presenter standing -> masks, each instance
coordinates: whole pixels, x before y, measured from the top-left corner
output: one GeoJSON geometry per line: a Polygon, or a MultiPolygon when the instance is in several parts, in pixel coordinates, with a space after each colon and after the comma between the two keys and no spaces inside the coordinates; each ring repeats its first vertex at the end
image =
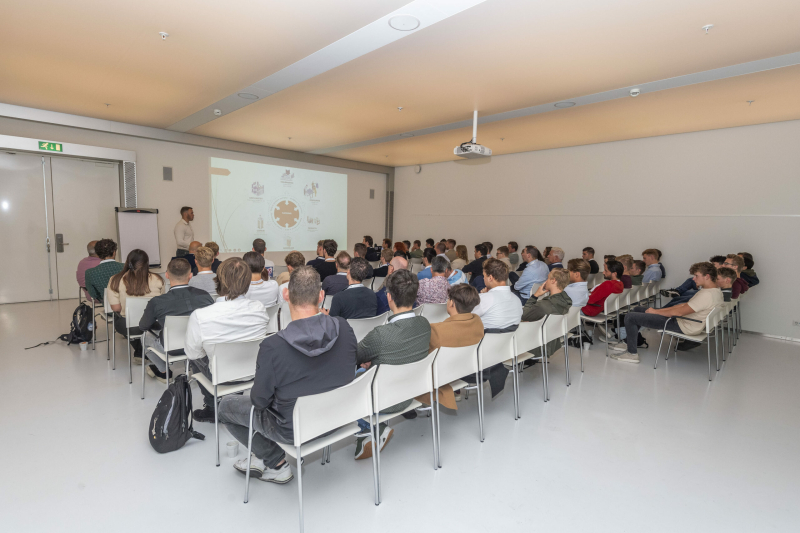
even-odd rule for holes
{"type": "Polygon", "coordinates": [[[182,257],[189,253],[189,247],[191,242],[194,241],[194,235],[191,223],[194,218],[193,208],[185,206],[180,209],[181,218],[175,226],[174,233],[177,245],[176,257],[182,257]]]}

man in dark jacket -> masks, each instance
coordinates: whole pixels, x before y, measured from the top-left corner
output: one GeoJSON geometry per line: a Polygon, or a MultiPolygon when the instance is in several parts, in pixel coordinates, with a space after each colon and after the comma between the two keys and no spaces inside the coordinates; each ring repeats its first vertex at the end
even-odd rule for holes
{"type": "MultiPolygon", "coordinates": [[[[278,442],[293,444],[293,410],[298,397],[328,392],[353,381],[357,346],[355,334],[345,319],[332,317],[319,312],[319,305],[324,299],[319,275],[312,267],[304,266],[293,270],[288,287],[284,289],[284,298],[288,303],[292,319],[287,328],[266,338],[261,344],[256,366],[255,380],[249,398],[235,395],[224,397],[219,406],[219,420],[240,443],[247,444],[250,407],[255,406],[253,423],[255,432],[252,442],[251,475],[265,481],[282,484],[293,479],[292,471],[278,442]]],[[[234,467],[241,472],[246,472],[248,462],[246,458],[235,463],[234,467]]]]}
{"type": "MultiPolygon", "coordinates": [[[[189,316],[196,309],[205,307],[213,304],[214,300],[207,291],[187,285],[192,277],[190,263],[184,258],[173,258],[168,265],[166,275],[170,282],[170,289],[167,293],[152,298],[147,304],[138,327],[144,332],[143,341],[145,357],[149,359],[151,363],[146,370],[149,375],[166,384],[167,374],[166,362],[153,353],[152,349],[163,354],[163,333],[165,318],[169,316],[189,316]]],[[[169,355],[184,355],[183,350],[178,353],[169,355]]]]}
{"type": "Polygon", "coordinates": [[[333,317],[340,317],[346,319],[354,319],[371,318],[376,316],[377,304],[377,298],[375,292],[370,288],[365,287],[362,282],[371,277],[372,268],[364,258],[355,258],[350,262],[349,269],[346,273],[346,279],[348,283],[345,289],[333,296],[329,312],[323,309],[323,312],[333,317]]]}
{"type": "MultiPolygon", "coordinates": [[[[572,300],[564,290],[570,283],[569,272],[561,267],[551,270],[547,279],[528,300],[523,308],[522,322],[534,322],[550,315],[567,315],[572,305],[572,300]],[[550,295],[544,296],[548,291],[550,295]]],[[[546,353],[550,356],[563,345],[563,337],[549,340],[546,346],[546,353]]],[[[541,357],[541,348],[537,347],[532,351],[537,357],[541,357]]]]}
{"type": "Polygon", "coordinates": [[[338,245],[335,240],[329,239],[324,241],[323,246],[323,252],[324,260],[314,265],[313,266],[320,276],[321,281],[324,281],[328,276],[337,275],[337,269],[335,261],[335,257],[338,249],[338,245]]]}
{"type": "Polygon", "coordinates": [[[366,258],[369,262],[380,261],[381,246],[374,246],[374,242],[372,236],[364,236],[362,243],[367,247],[366,258]]]}

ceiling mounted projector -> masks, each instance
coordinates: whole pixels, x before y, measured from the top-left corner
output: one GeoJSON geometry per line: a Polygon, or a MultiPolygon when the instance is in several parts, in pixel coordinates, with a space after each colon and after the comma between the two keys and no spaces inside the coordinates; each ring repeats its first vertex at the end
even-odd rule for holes
{"type": "Polygon", "coordinates": [[[473,135],[471,140],[461,144],[454,149],[454,155],[464,158],[470,159],[475,158],[488,157],[492,155],[492,151],[490,148],[477,144],[477,128],[478,112],[474,110],[473,125],[473,135]]]}

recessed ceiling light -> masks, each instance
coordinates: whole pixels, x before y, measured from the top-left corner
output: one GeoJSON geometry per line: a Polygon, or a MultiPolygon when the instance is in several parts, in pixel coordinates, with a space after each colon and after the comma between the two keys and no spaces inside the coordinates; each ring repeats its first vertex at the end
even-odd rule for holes
{"type": "Polygon", "coordinates": [[[560,102],[553,105],[557,108],[568,108],[576,105],[575,102],[560,102]]]}
{"type": "Polygon", "coordinates": [[[161,35],[162,40],[166,40],[169,35],[167,32],[162,32],[164,31],[160,32],[159,33],[160,37],[161,35]]]}
{"type": "Polygon", "coordinates": [[[237,93],[239,97],[247,100],[256,100],[260,98],[257,95],[249,93],[243,93],[245,92],[241,93],[237,93]]]}
{"type": "Polygon", "coordinates": [[[403,133],[399,135],[401,136],[399,137],[408,138],[412,137],[415,135],[412,133],[403,133]]]}
{"type": "Polygon", "coordinates": [[[712,24],[708,24],[704,26],[701,29],[705,30],[705,33],[708,34],[710,29],[711,29],[715,26],[712,24]]]}
{"type": "Polygon", "coordinates": [[[398,15],[389,19],[389,25],[394,29],[400,31],[411,31],[417,29],[420,25],[420,21],[415,17],[411,15],[398,15]]]}
{"type": "Polygon", "coordinates": [[[398,111],[402,111],[404,109],[402,108],[404,107],[401,106],[397,107],[397,109],[398,111]]]}

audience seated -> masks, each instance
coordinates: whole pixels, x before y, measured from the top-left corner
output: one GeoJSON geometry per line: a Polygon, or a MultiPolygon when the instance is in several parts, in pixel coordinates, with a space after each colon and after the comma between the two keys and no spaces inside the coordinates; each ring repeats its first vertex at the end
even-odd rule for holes
{"type": "Polygon", "coordinates": [[[426,240],[426,244],[425,249],[433,249],[434,247],[435,242],[434,239],[430,238],[429,238],[427,239],[426,240]]]}
{"type": "Polygon", "coordinates": [[[733,282],[732,289],[732,298],[734,299],[738,298],[740,294],[747,292],[749,286],[745,280],[741,278],[741,274],[745,267],[744,259],[740,256],[736,254],[728,254],[722,266],[734,269],[737,274],[737,279],[733,282]]]}
{"type": "Polygon", "coordinates": [[[411,249],[408,256],[412,259],[421,259],[423,255],[423,251],[421,248],[421,240],[414,240],[411,249]]]}
{"type": "Polygon", "coordinates": [[[398,241],[394,243],[393,249],[394,251],[394,256],[399,256],[404,258],[409,259],[406,246],[402,241],[398,241]]]}
{"type": "Polygon", "coordinates": [[[456,252],[456,259],[451,261],[451,265],[454,270],[462,270],[466,266],[469,261],[467,253],[468,253],[467,247],[464,245],[457,245],[455,250],[456,252]]]}
{"type": "Polygon", "coordinates": [[[589,293],[587,283],[587,279],[591,269],[589,262],[576,258],[568,261],[569,283],[565,289],[565,291],[569,296],[572,301],[572,306],[577,307],[583,307],[588,303],[589,293]]]}
{"type": "Polygon", "coordinates": [[[97,266],[86,270],[85,275],[85,286],[90,297],[94,300],[102,302],[104,292],[108,285],[109,281],[113,276],[122,271],[123,265],[115,261],[117,249],[117,244],[109,239],[102,239],[95,244],[95,251],[100,261],[97,266]]]}
{"type": "Polygon", "coordinates": [[[195,258],[195,252],[203,245],[198,241],[192,241],[189,245],[187,253],[182,257],[189,262],[193,275],[197,275],[198,269],[195,258]]]}
{"type": "Polygon", "coordinates": [[[717,256],[713,256],[708,260],[718,269],[722,267],[726,259],[726,256],[720,255],[715,255],[717,256]]]}
{"type": "Polygon", "coordinates": [[[542,284],[547,278],[549,271],[548,266],[537,258],[539,254],[538,250],[532,245],[527,245],[522,250],[522,259],[526,267],[515,284],[514,288],[519,294],[520,299],[526,302],[530,296],[530,291],[534,284],[542,284]]]}
{"type": "Polygon", "coordinates": [[[448,279],[448,275],[451,271],[449,262],[443,254],[434,257],[430,266],[431,277],[419,280],[418,296],[416,300],[417,304],[434,303],[446,303],[448,291],[450,285],[448,279]]]}
{"type": "Polygon", "coordinates": [[[365,257],[368,261],[373,262],[380,260],[381,246],[373,246],[373,238],[370,236],[364,236],[362,243],[367,247],[367,253],[365,257]]]}
{"type": "Polygon", "coordinates": [[[287,271],[280,274],[276,282],[279,284],[278,299],[278,305],[282,305],[285,301],[283,297],[283,290],[288,287],[289,282],[292,271],[299,268],[305,264],[304,256],[299,251],[291,251],[285,258],[285,262],[287,267],[287,271]]]}
{"type": "Polygon", "coordinates": [[[565,254],[562,248],[556,247],[550,247],[547,257],[547,261],[549,270],[553,270],[555,268],[564,268],[562,262],[565,254]]]}
{"type": "MultiPolygon", "coordinates": [[[[192,277],[190,264],[183,258],[174,258],[169,263],[165,274],[170,283],[170,290],[164,294],[154,297],[148,302],[138,326],[140,331],[145,332],[142,338],[144,350],[144,355],[151,361],[146,370],[148,375],[166,384],[167,374],[166,362],[146,350],[151,349],[164,353],[163,342],[163,333],[166,316],[188,316],[196,309],[206,307],[213,304],[214,300],[207,290],[199,287],[191,286],[192,277]]],[[[200,247],[197,254],[198,262],[202,256],[204,261],[213,256],[213,251],[206,247],[200,247]],[[203,251],[209,251],[208,257],[204,257],[203,251]]],[[[204,275],[205,278],[213,279],[213,275],[204,275]]],[[[169,355],[183,355],[183,349],[179,353],[169,355]]]]}
{"type": "Polygon", "coordinates": [[[316,258],[308,261],[307,266],[311,266],[315,268],[318,265],[324,262],[325,260],[324,254],[323,247],[325,240],[320,240],[317,244],[317,248],[316,252],[317,256],[316,258]]]}
{"type": "MultiPolygon", "coordinates": [[[[242,258],[234,257],[225,260],[218,269],[215,280],[219,298],[212,305],[195,310],[189,318],[185,340],[185,352],[194,373],[201,373],[212,380],[208,357],[212,355],[215,344],[258,340],[264,338],[267,332],[268,318],[262,303],[245,297],[250,287],[253,271],[242,258]]],[[[198,422],[214,422],[214,393],[200,386],[204,401],[204,409],[194,410],[193,419],[198,422]]]]}
{"type": "MultiPolygon", "coordinates": [[[[387,288],[384,282],[383,288],[376,292],[377,308],[376,316],[377,316],[390,311],[387,296],[387,288]]],[[[396,271],[408,268],[408,263],[404,258],[398,257],[393,257],[387,267],[387,276],[396,271]]]]}
{"type": "Polygon", "coordinates": [[[246,298],[260,302],[265,308],[275,306],[278,302],[279,284],[274,280],[269,279],[265,280],[263,275],[266,270],[264,266],[264,257],[257,252],[246,252],[243,257],[244,261],[250,269],[251,275],[250,287],[245,295],[246,298]]]}
{"type": "Polygon", "coordinates": [[[616,256],[614,255],[604,255],[604,268],[607,263],[607,262],[612,260],[616,260],[616,256]]]}
{"type": "MultiPolygon", "coordinates": [[[[413,274],[406,269],[394,271],[386,280],[387,299],[393,315],[387,324],[376,327],[366,335],[358,345],[357,354],[357,364],[366,369],[373,365],[402,365],[422,360],[428,355],[431,336],[431,326],[426,318],[416,316],[411,308],[417,297],[419,282],[413,274]]],[[[363,459],[373,456],[373,439],[377,439],[381,452],[394,431],[385,423],[380,424],[375,437],[368,423],[358,420],[361,431],[356,443],[355,459],[363,459]]],[[[406,400],[381,412],[386,413],[396,413],[408,407],[412,400],[406,400]]]]}
{"type": "Polygon", "coordinates": [[[746,252],[742,252],[737,254],[744,259],[745,265],[745,270],[741,271],[741,276],[750,287],[758,284],[759,282],[758,276],[753,268],[754,266],[754,260],[752,254],[746,252]]]}
{"type": "Polygon", "coordinates": [[[549,267],[550,261],[550,251],[551,253],[552,246],[547,246],[541,254],[543,258],[543,262],[549,267]]]}
{"type": "MultiPolygon", "coordinates": [[[[535,260],[542,261],[540,262],[545,263],[544,258],[538,248],[531,245],[527,245],[532,247],[533,251],[530,256],[535,260]]],[[[524,272],[528,265],[528,261],[527,263],[522,256],[525,251],[525,247],[520,254],[521,260],[515,272],[524,272]]]]}
{"type": "Polygon", "coordinates": [[[337,274],[333,276],[328,276],[322,283],[322,289],[326,296],[332,296],[342,291],[347,288],[349,284],[347,276],[350,267],[351,259],[350,255],[346,251],[342,251],[337,254],[335,263],[337,270],[337,274]]]}
{"type": "Polygon", "coordinates": [[[641,260],[633,260],[633,266],[631,269],[631,276],[632,286],[641,286],[643,281],[643,275],[646,268],[646,263],[641,260]]]}
{"type": "Polygon", "coordinates": [[[481,276],[483,272],[483,263],[488,259],[487,254],[488,254],[487,247],[483,244],[479,244],[474,247],[474,260],[460,269],[466,274],[471,274],[473,280],[476,276],[481,276]]]}
{"type": "Polygon", "coordinates": [[[375,292],[362,284],[363,280],[371,277],[372,268],[365,259],[355,258],[350,262],[350,266],[345,275],[348,282],[346,289],[336,294],[332,299],[330,310],[322,310],[331,316],[351,319],[370,318],[376,316],[377,306],[377,297],[375,292]]]}
{"type": "Polygon", "coordinates": [[[188,282],[189,286],[203,290],[209,293],[215,294],[216,287],[214,281],[215,274],[212,269],[212,265],[214,260],[214,253],[212,249],[207,247],[200,247],[194,252],[196,266],[198,271],[188,282]]]}
{"type": "Polygon", "coordinates": [[[263,280],[267,280],[272,279],[274,274],[274,262],[270,260],[265,258],[265,253],[267,248],[264,240],[259,238],[253,241],[253,246],[252,251],[257,253],[263,257],[265,261],[263,280]]]}
{"type": "Polygon", "coordinates": [[[92,299],[86,288],[85,274],[88,269],[96,267],[102,260],[96,255],[95,246],[98,241],[92,241],[87,244],[87,250],[88,256],[84,258],[79,262],[76,273],[76,277],[79,287],[83,287],[84,295],[87,300],[91,300],[92,299]]]}
{"type": "Polygon", "coordinates": [[[620,361],[632,363],[639,363],[637,341],[640,328],[664,329],[689,335],[697,335],[705,332],[705,319],[713,308],[724,301],[722,293],[716,285],[717,271],[713,264],[709,262],[693,264],[690,271],[699,290],[688,302],[668,308],[660,309],[653,308],[637,307],[625,316],[625,325],[627,337],[626,344],[613,347],[611,357],[620,361]]]}
{"type": "Polygon", "coordinates": [[[724,302],[729,302],[732,297],[732,287],[737,278],[737,274],[735,270],[731,268],[722,266],[717,269],[717,287],[721,290],[724,302]]]}
{"type": "MultiPolygon", "coordinates": [[[[327,316],[318,312],[318,306],[323,297],[318,273],[313,268],[301,266],[293,270],[284,297],[288,299],[292,320],[284,330],[263,340],[258,353],[254,385],[248,397],[236,395],[223,397],[219,405],[219,420],[241,444],[248,446],[250,410],[254,405],[252,448],[250,475],[264,481],[283,484],[291,480],[293,475],[283,451],[276,443],[293,444],[293,411],[297,398],[327,392],[350,383],[354,377],[353,369],[356,364],[356,339],[353,330],[344,319],[327,316]]],[[[247,470],[247,457],[235,463],[234,468],[244,474],[247,470]]]]}
{"type": "Polygon", "coordinates": [[[631,270],[633,266],[633,257],[628,254],[617,256],[616,260],[623,265],[623,274],[620,279],[623,283],[624,288],[628,289],[632,288],[632,281],[631,270]]]}
{"type": "Polygon", "coordinates": [[[507,247],[509,251],[508,256],[511,266],[511,271],[515,270],[521,259],[519,254],[517,252],[519,248],[517,241],[508,241],[507,247]]]}
{"type": "Polygon", "coordinates": [[[210,241],[206,243],[205,242],[204,247],[210,248],[214,254],[214,258],[211,267],[212,272],[215,274],[221,262],[218,258],[219,254],[219,247],[217,243],[213,241],[210,241]]]}
{"type": "Polygon", "coordinates": [[[426,248],[423,253],[422,263],[424,267],[417,275],[418,280],[427,279],[432,277],[431,269],[431,265],[433,260],[437,255],[435,248],[426,248]]]}
{"type": "Polygon", "coordinates": [[[383,249],[380,254],[380,267],[373,269],[373,277],[387,277],[389,273],[389,269],[388,265],[392,260],[394,256],[394,252],[389,249],[383,249]]]}
{"type": "Polygon", "coordinates": [[[496,252],[496,259],[500,260],[508,266],[510,271],[512,270],[512,265],[510,260],[508,256],[509,256],[510,252],[508,246],[499,246],[496,252]]]}
{"type": "Polygon", "coordinates": [[[368,251],[367,246],[362,243],[356,243],[354,246],[353,256],[351,257],[357,257],[366,258],[368,251]]]}
{"type": "Polygon", "coordinates": [[[655,249],[648,249],[641,253],[647,267],[643,276],[643,284],[645,284],[662,279],[663,275],[662,267],[658,262],[659,252],[655,249]]]}
{"type": "Polygon", "coordinates": [[[452,268],[452,265],[449,265],[446,273],[449,285],[469,284],[466,275],[460,270],[452,268]]]}
{"type": "MultiPolygon", "coordinates": [[[[149,271],[149,257],[145,251],[138,249],[133,249],[128,255],[122,271],[110,278],[108,285],[108,303],[115,314],[114,325],[116,332],[127,338],[126,322],[125,318],[127,297],[154,297],[164,293],[164,281],[160,276],[149,271]]],[[[141,364],[142,346],[139,339],[130,339],[130,344],[134,351],[134,362],[141,364]]],[[[131,335],[140,335],[141,331],[135,323],[129,328],[131,335]]]]}
{"type": "Polygon", "coordinates": [[[320,275],[322,283],[328,276],[337,275],[337,270],[335,262],[335,257],[338,247],[336,240],[328,239],[323,242],[323,252],[324,260],[313,266],[320,275]]]}
{"type": "Polygon", "coordinates": [[[661,275],[662,279],[666,277],[665,269],[661,261],[662,253],[659,249],[654,249],[657,255],[658,265],[661,271],[661,275]]]}
{"type": "Polygon", "coordinates": [[[590,274],[599,273],[599,267],[597,263],[594,259],[595,252],[594,248],[590,247],[585,247],[582,252],[582,258],[589,263],[590,267],[590,274]]]}
{"type": "Polygon", "coordinates": [[[391,250],[392,248],[392,240],[388,238],[384,238],[382,242],[382,249],[385,250],[391,250]]]}
{"type": "Polygon", "coordinates": [[[451,263],[458,257],[455,249],[457,244],[456,240],[451,238],[446,240],[446,249],[445,254],[447,258],[451,263]]]}
{"type": "Polygon", "coordinates": [[[491,242],[487,241],[482,243],[486,247],[487,251],[486,256],[488,258],[492,258],[492,255],[493,245],[491,242]]]}
{"type": "MultiPolygon", "coordinates": [[[[534,322],[550,315],[566,315],[574,304],[565,289],[570,283],[570,273],[562,268],[556,268],[550,271],[547,279],[528,300],[523,308],[522,321],[527,322],[534,322]]],[[[553,355],[563,344],[563,337],[559,336],[558,338],[549,340],[546,345],[548,357],[553,355]]],[[[531,352],[538,357],[542,355],[541,347],[537,347],[531,352]]]]}
{"type": "MultiPolygon", "coordinates": [[[[624,269],[621,263],[615,260],[608,260],[605,265],[603,274],[606,281],[594,287],[590,293],[587,303],[581,310],[583,315],[593,317],[598,315],[603,312],[605,301],[610,294],[621,294],[623,290],[623,284],[620,279],[623,274],[624,269]]],[[[602,326],[598,326],[604,337],[607,333],[602,326]]]]}
{"type": "Polygon", "coordinates": [[[434,249],[436,253],[436,255],[448,260],[449,263],[449,260],[445,252],[446,252],[446,243],[444,242],[438,242],[434,247],[434,249]]]}

